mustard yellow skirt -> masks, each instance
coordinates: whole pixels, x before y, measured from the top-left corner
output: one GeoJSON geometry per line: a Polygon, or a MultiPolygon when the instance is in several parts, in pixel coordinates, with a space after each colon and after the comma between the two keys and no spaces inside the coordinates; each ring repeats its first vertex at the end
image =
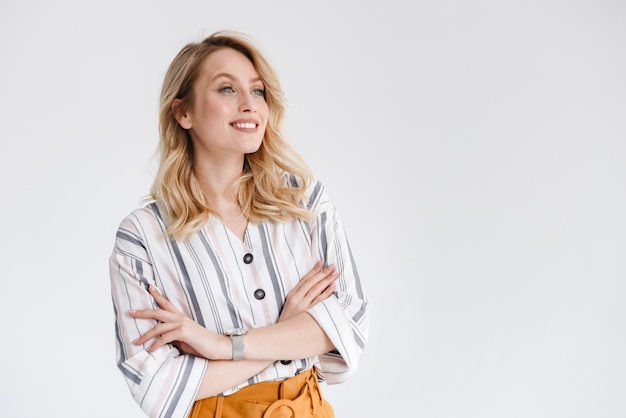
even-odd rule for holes
{"type": "Polygon", "coordinates": [[[278,418],[302,418],[306,417],[325,418],[334,418],[334,412],[331,405],[323,398],[314,369],[310,369],[292,378],[277,382],[264,382],[248,386],[230,395],[224,396],[215,396],[196,401],[188,418],[278,418]]]}

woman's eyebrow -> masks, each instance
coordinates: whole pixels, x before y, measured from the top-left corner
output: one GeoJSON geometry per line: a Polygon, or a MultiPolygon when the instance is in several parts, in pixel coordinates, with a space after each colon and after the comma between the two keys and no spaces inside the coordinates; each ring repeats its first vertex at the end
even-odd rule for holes
{"type": "Polygon", "coordinates": [[[228,73],[219,73],[217,74],[216,74],[210,79],[213,80],[217,79],[221,77],[227,78],[233,80],[235,80],[235,77],[228,73]]]}
{"type": "MultiPolygon", "coordinates": [[[[239,79],[238,78],[231,74],[222,72],[222,73],[215,74],[211,79],[211,81],[215,80],[221,77],[227,78],[233,81],[237,81],[239,79]]],[[[261,82],[262,80],[258,77],[254,77],[248,82],[252,83],[261,82]]]]}

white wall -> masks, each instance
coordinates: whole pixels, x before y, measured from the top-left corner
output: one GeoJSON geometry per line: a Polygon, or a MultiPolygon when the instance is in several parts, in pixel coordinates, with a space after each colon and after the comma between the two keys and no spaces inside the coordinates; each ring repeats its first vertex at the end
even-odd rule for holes
{"type": "Polygon", "coordinates": [[[0,259],[2,282],[0,309],[0,417],[142,417],[116,368],[107,261],[118,222],[135,207],[151,183],[158,92],[166,66],[183,45],[220,29],[237,29],[252,34],[278,69],[289,100],[288,125],[292,140],[327,186],[344,218],[372,303],[371,341],[357,375],[344,385],[325,387],[339,417],[513,418],[518,417],[626,417],[626,76],[626,4],[609,0],[531,1],[295,1],[4,1],[0,5],[0,259]]]}

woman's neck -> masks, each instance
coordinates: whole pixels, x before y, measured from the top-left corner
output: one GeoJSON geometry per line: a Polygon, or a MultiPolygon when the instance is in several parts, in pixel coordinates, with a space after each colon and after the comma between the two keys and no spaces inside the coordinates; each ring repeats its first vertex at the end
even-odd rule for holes
{"type": "Polygon", "coordinates": [[[223,224],[243,241],[248,222],[238,201],[233,186],[242,174],[244,160],[242,155],[241,159],[234,159],[230,161],[224,160],[218,162],[202,161],[194,161],[194,170],[199,183],[205,195],[212,210],[220,219],[223,224]]]}
{"type": "Polygon", "coordinates": [[[241,158],[217,161],[199,160],[194,160],[194,172],[204,193],[213,207],[213,204],[221,204],[236,201],[236,197],[233,190],[233,186],[242,174],[243,169],[244,157],[241,158]]]}

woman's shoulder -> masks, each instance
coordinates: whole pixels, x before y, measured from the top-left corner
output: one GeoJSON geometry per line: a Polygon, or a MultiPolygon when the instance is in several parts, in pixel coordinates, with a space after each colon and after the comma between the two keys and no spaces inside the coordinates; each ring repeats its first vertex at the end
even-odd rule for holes
{"type": "Polygon", "coordinates": [[[305,182],[304,180],[292,174],[286,174],[285,177],[287,186],[292,187],[305,188],[305,196],[303,203],[308,209],[316,212],[331,207],[332,205],[327,193],[325,184],[318,178],[314,176],[305,182]]]}
{"type": "Polygon", "coordinates": [[[164,213],[162,205],[158,202],[154,201],[150,201],[133,210],[126,216],[122,220],[119,225],[119,230],[124,230],[142,234],[153,229],[161,231],[164,223],[164,213]]]}

